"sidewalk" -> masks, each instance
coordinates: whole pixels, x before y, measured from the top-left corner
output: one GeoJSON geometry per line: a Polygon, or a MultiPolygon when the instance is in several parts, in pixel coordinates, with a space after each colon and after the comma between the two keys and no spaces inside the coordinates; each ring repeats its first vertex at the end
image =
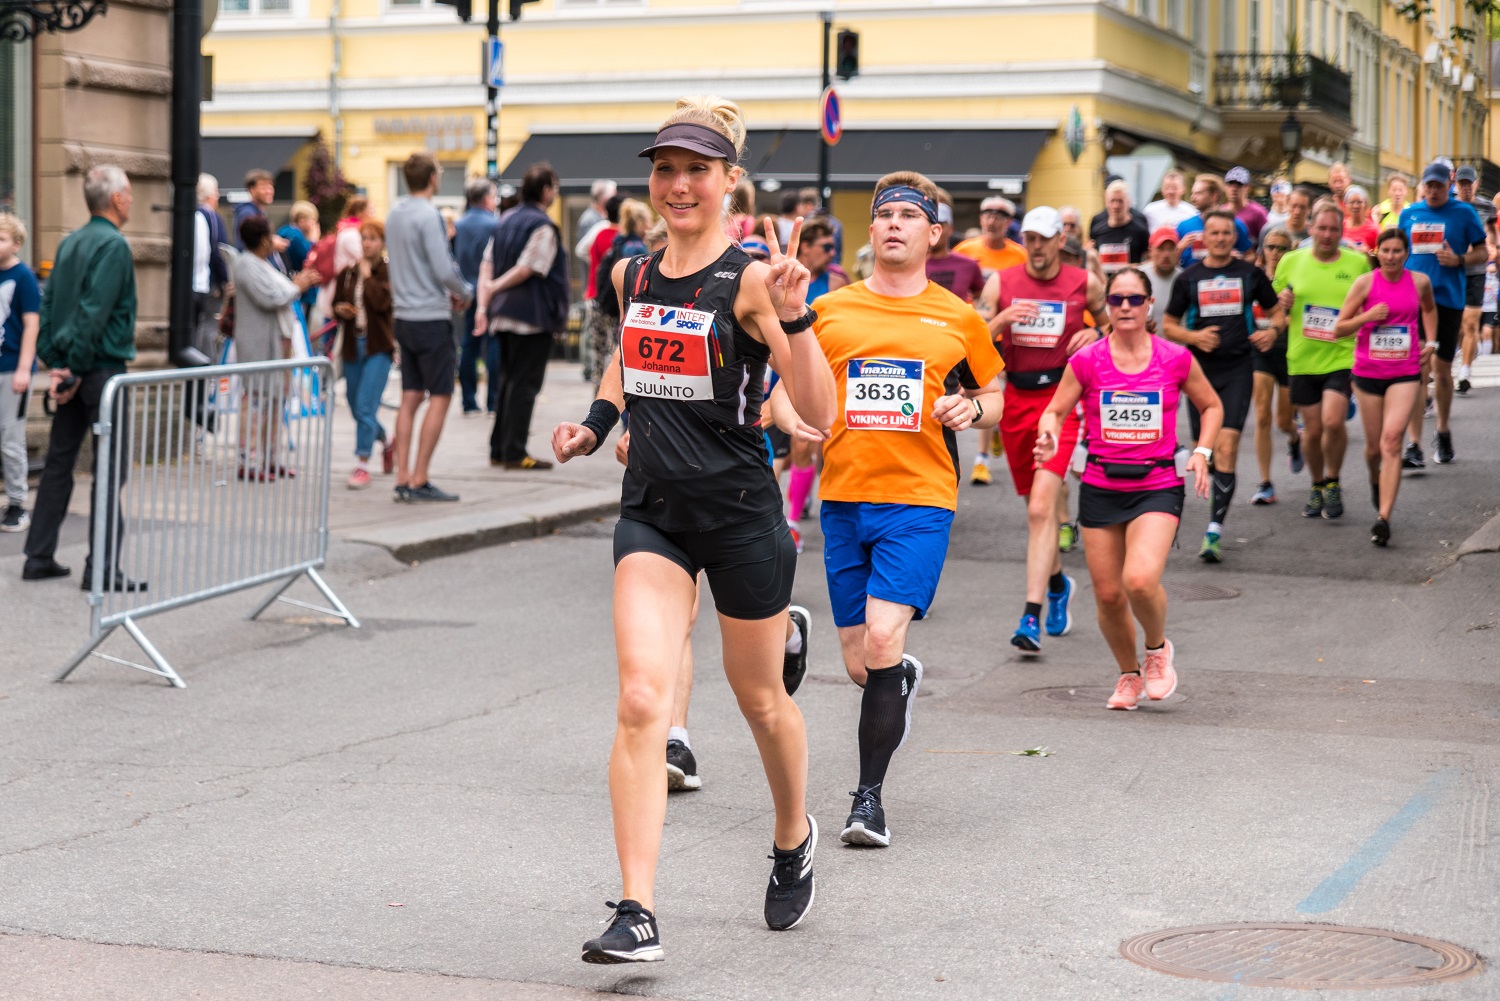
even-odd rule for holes
{"type": "MultiPolygon", "coordinates": [[[[508,471],[489,465],[489,440],[494,417],[487,415],[464,417],[456,394],[429,472],[434,483],[462,498],[456,503],[394,504],[394,477],[379,474],[379,448],[372,458],[373,482],[367,490],[353,491],[344,486],[353,467],[354,426],[339,382],[337,394],[329,519],[333,540],[377,544],[405,563],[542,535],[561,527],[617,512],[623,469],[612,456],[613,441],[593,456],[545,471],[508,471]]],[[[552,461],[551,432],[559,422],[584,418],[593,399],[591,384],[583,381],[578,363],[552,362],[537,402],[527,452],[537,458],[552,461]]],[[[393,437],[396,409],[382,406],[381,421],[393,437]]],[[[385,401],[399,400],[399,374],[394,370],[385,401]]]]}

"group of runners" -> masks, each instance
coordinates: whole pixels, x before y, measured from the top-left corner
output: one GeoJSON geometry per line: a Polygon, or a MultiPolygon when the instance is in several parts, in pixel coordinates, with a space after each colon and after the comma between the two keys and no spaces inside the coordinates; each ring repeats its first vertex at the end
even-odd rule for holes
{"type": "MultiPolygon", "coordinates": [[[[810,619],[791,599],[797,556],[764,430],[772,423],[791,440],[822,446],[819,506],[829,599],[847,674],[860,691],[858,775],[840,841],[877,848],[892,843],[883,793],[891,759],[907,738],[924,665],[907,650],[908,627],[932,606],[947,551],[959,487],[958,433],[996,428],[1029,516],[1026,603],[1012,643],[1028,655],[1071,628],[1074,581],[1060,570],[1057,542],[1064,483],[1079,440],[1086,440],[1077,514],[1103,632],[1120,669],[1108,708],[1124,710],[1172,695],[1177,681],[1161,574],[1183,510],[1185,474],[1201,497],[1222,487],[1209,465],[1224,444],[1225,411],[1211,371],[1191,349],[1151,333],[1152,280],[1126,259],[1102,274],[1057,209],[1033,207],[1021,221],[1021,261],[987,276],[977,305],[929,280],[928,257],[952,224],[942,192],[920,173],[889,173],[876,184],[871,211],[872,274],[809,302],[810,270],[798,260],[803,224],[794,224],[784,247],[767,219],[764,261],[754,260],[722,225],[723,204],[740,178],[745,128],[737,107],[721,99],[683,99],[648,147],[650,200],[669,231],[663,250],[617,264],[611,277],[622,305],[619,347],[586,419],[554,430],[553,452],[562,463],[597,450],[624,415],[629,433],[615,452],[626,465],[615,541],[614,625],[619,669],[617,730],[608,768],[622,895],[604,932],[583,944],[582,959],[601,964],[663,958],[653,893],[669,787],[698,785],[685,732],[685,698],[691,683],[690,633],[698,612],[702,572],[719,620],[725,673],[759,750],[776,814],[763,917],[774,931],[797,926],[813,903],[818,824],[806,809],[807,738],[793,694],[805,671],[810,619]],[[1175,412],[1183,395],[1192,404],[1196,448],[1178,448],[1175,412]]],[[[1221,236],[1210,217],[1203,240],[1212,249],[1221,236]]],[[[1270,294],[1261,296],[1274,319],[1285,312],[1270,294]]],[[[1221,342],[1243,356],[1246,345],[1226,334],[1221,342]]]]}

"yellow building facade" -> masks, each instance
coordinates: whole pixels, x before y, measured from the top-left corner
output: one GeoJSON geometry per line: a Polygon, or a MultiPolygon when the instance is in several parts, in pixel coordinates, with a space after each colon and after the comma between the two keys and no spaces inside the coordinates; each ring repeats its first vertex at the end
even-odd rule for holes
{"type": "MultiPolygon", "coordinates": [[[[1378,184],[1391,169],[1412,172],[1433,155],[1485,156],[1488,44],[1455,42],[1450,28],[1465,25],[1462,0],[1433,0],[1434,14],[1409,23],[1390,0],[1005,0],[996,3],[767,0],[542,0],[501,28],[506,53],[499,140],[500,175],[514,181],[531,161],[546,159],[561,173],[569,215],[580,209],[590,181],[602,175],[641,191],[646,173],[634,154],[682,94],[716,93],[740,102],[751,130],[749,167],[773,211],[780,190],[812,184],[816,174],[823,10],[859,36],[860,74],[838,85],[845,136],[829,156],[834,211],[862,232],[872,180],[894,169],[922,169],[954,192],[960,227],[971,221],[983,195],[1000,191],[1026,204],[1072,204],[1090,214],[1102,206],[1102,181],[1109,171],[1125,173],[1147,197],[1167,162],[1195,171],[1244,164],[1265,178],[1285,161],[1278,126],[1295,113],[1303,134],[1297,176],[1321,182],[1331,161],[1349,161],[1357,180],[1378,184]],[[1076,111],[1082,135],[1068,135],[1076,111]]],[[[483,8],[468,25],[433,0],[226,0],[204,50],[213,57],[213,99],[204,105],[205,169],[219,165],[224,189],[238,188],[244,167],[299,170],[314,134],[328,144],[345,174],[383,211],[401,192],[398,165],[413,148],[430,148],[446,166],[445,196],[457,197],[465,174],[484,170],[483,8]]]]}

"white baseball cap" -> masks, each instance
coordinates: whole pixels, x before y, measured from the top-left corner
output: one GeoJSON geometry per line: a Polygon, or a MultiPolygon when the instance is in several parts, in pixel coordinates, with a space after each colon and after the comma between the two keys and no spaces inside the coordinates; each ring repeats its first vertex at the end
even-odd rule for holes
{"type": "Polygon", "coordinates": [[[1057,210],[1048,206],[1039,206],[1028,211],[1023,219],[1021,229],[1021,233],[1032,232],[1049,239],[1062,231],[1062,220],[1057,210]]]}

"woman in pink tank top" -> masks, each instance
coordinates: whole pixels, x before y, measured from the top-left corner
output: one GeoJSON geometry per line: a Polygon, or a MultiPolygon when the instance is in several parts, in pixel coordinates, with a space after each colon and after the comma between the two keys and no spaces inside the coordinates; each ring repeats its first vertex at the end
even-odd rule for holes
{"type": "Polygon", "coordinates": [[[1408,236],[1401,229],[1384,230],[1377,241],[1378,270],[1359,276],[1351,288],[1336,323],[1337,336],[1344,337],[1357,332],[1353,379],[1365,435],[1364,453],[1369,473],[1372,501],[1379,515],[1371,531],[1371,542],[1384,547],[1390,539],[1390,521],[1401,478],[1401,451],[1405,430],[1419,395],[1423,367],[1436,347],[1437,309],[1429,277],[1404,268],[1409,252],[1408,236]]]}
{"type": "Polygon", "coordinates": [[[1193,471],[1197,495],[1207,498],[1210,484],[1207,462],[1224,417],[1222,403],[1188,349],[1151,334],[1146,325],[1152,303],[1150,279],[1136,267],[1127,267],[1111,276],[1105,293],[1113,328],[1110,336],[1075,353],[1050,404],[1040,418],[1034,458],[1039,466],[1054,457],[1063,420],[1082,399],[1090,452],[1080,491],[1079,517],[1102,630],[1121,671],[1107,708],[1133,710],[1143,696],[1157,702],[1174,693],[1177,682],[1172,645],[1165,636],[1167,601],[1160,580],[1184,504],[1184,487],[1175,463],[1178,396],[1185,393],[1201,413],[1200,438],[1186,467],[1193,471]],[[1145,667],[1137,660],[1135,621],[1145,634],[1145,667]]]}

